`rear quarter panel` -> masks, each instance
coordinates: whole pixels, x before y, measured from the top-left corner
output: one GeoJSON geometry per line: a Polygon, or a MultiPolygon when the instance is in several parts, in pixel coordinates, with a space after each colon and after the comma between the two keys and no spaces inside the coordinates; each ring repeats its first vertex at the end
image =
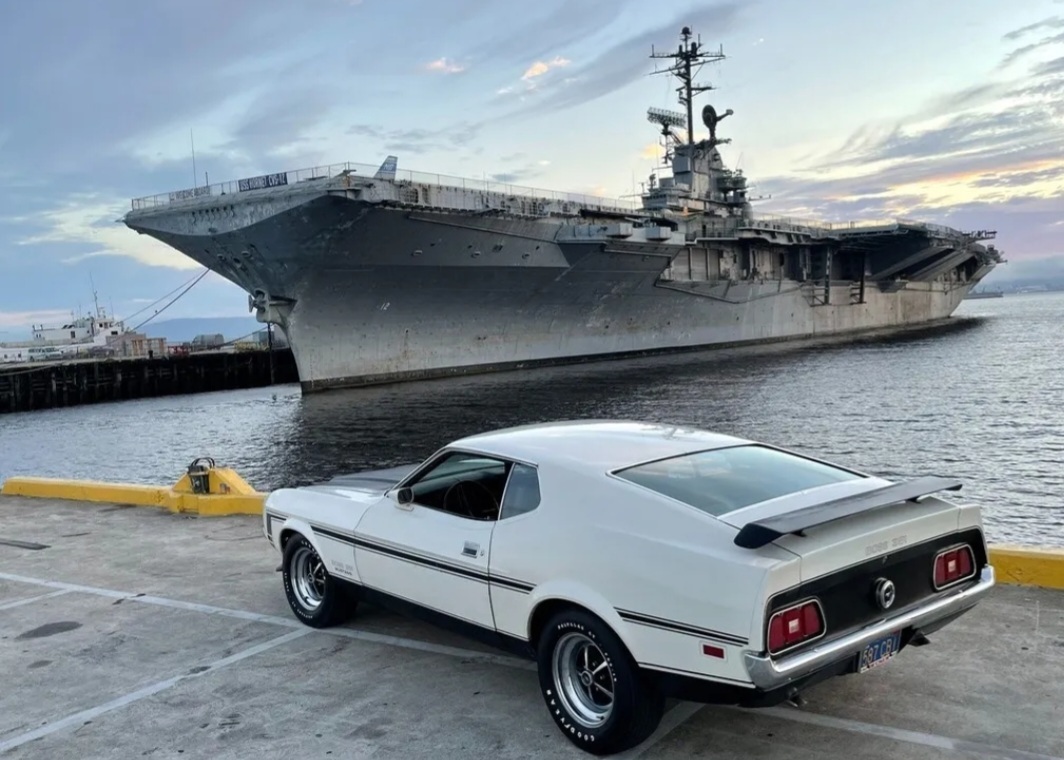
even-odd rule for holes
{"type": "Polygon", "coordinates": [[[496,624],[501,631],[523,638],[530,637],[530,618],[538,604],[561,599],[590,609],[614,629],[640,664],[665,670],[743,682],[747,679],[740,652],[760,637],[766,589],[781,583],[798,583],[797,557],[772,545],[752,552],[732,544],[736,531],[693,508],[678,504],[621,480],[572,468],[540,467],[541,504],[534,512],[498,523],[494,531],[490,559],[490,573],[526,584],[530,592],[491,585],[496,624]],[[725,650],[723,659],[704,655],[703,643],[725,650]]]}

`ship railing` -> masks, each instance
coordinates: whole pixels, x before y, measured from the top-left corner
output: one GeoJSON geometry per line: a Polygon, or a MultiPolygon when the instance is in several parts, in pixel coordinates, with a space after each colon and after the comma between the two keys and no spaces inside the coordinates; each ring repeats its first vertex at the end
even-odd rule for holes
{"type": "Polygon", "coordinates": [[[898,224],[897,220],[888,218],[883,218],[879,219],[869,219],[855,220],[840,222],[826,222],[822,225],[830,231],[863,230],[873,228],[890,227],[894,227],[898,224]]]}
{"type": "Polygon", "coordinates": [[[874,218],[837,222],[830,222],[819,220],[797,218],[788,216],[757,214],[752,218],[760,224],[792,225],[798,228],[812,228],[835,232],[841,232],[849,230],[862,231],[878,228],[891,228],[903,225],[915,227],[946,236],[954,236],[958,234],[957,230],[938,224],[904,218],[874,218]]]}
{"type": "Polygon", "coordinates": [[[635,211],[640,207],[635,201],[591,194],[564,192],[523,186],[486,178],[476,179],[407,170],[395,170],[384,172],[381,166],[348,162],[275,173],[207,185],[132,199],[132,210],[139,210],[199,201],[206,197],[236,195],[243,192],[333,180],[345,175],[357,178],[382,178],[401,184],[408,183],[529,198],[544,201],[554,201],[612,210],[635,211]]]}
{"type": "Polygon", "coordinates": [[[901,220],[889,219],[866,219],[836,222],[829,222],[824,220],[767,214],[757,214],[753,216],[753,221],[763,225],[776,225],[778,229],[788,226],[797,229],[813,229],[834,232],[850,230],[863,230],[880,227],[895,227],[901,220]]]}
{"type": "Polygon", "coordinates": [[[904,219],[898,219],[900,223],[925,229],[930,232],[933,232],[943,236],[951,237],[959,235],[959,230],[945,226],[933,223],[902,218],[904,219]]]}

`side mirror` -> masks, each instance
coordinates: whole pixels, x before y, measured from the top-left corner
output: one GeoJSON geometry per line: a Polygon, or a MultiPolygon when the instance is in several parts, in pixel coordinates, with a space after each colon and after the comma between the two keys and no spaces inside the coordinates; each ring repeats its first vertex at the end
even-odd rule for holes
{"type": "Polygon", "coordinates": [[[407,505],[413,503],[413,493],[411,488],[407,487],[399,488],[395,493],[396,502],[400,505],[407,505]]]}

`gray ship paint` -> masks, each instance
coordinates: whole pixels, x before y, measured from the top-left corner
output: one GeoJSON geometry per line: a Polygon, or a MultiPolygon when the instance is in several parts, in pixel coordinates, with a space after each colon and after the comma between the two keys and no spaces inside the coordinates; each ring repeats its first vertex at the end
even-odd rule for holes
{"type": "Polygon", "coordinates": [[[692,86],[687,65],[723,57],[700,49],[686,28],[678,51],[651,57],[673,59],[687,114],[651,109],[648,115],[665,136],[670,177],[653,176],[640,205],[397,170],[397,159],[391,156],[378,168],[350,164],[274,174],[135,200],[125,224],[168,244],[244,288],[259,321],[280,324],[292,346],[304,391],[659,352],[832,335],[932,323],[950,316],[963,298],[1001,261],[1001,252],[979,241],[994,237],[989,231],[968,233],[932,224],[898,221],[866,225],[810,223],[753,214],[742,173],[725,168],[716,146],[731,141],[716,136],[721,116],[710,105],[702,108],[708,139],[682,141],[672,128],[693,125],[692,86]]]}

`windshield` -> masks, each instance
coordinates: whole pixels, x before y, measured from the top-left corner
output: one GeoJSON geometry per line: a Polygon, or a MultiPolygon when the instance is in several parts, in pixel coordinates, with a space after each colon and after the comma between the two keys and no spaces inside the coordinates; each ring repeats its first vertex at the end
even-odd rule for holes
{"type": "Polygon", "coordinates": [[[717,516],[760,502],[807,489],[863,477],[855,473],[760,445],[746,445],[677,456],[627,468],[616,472],[617,476],[717,516]]]}

